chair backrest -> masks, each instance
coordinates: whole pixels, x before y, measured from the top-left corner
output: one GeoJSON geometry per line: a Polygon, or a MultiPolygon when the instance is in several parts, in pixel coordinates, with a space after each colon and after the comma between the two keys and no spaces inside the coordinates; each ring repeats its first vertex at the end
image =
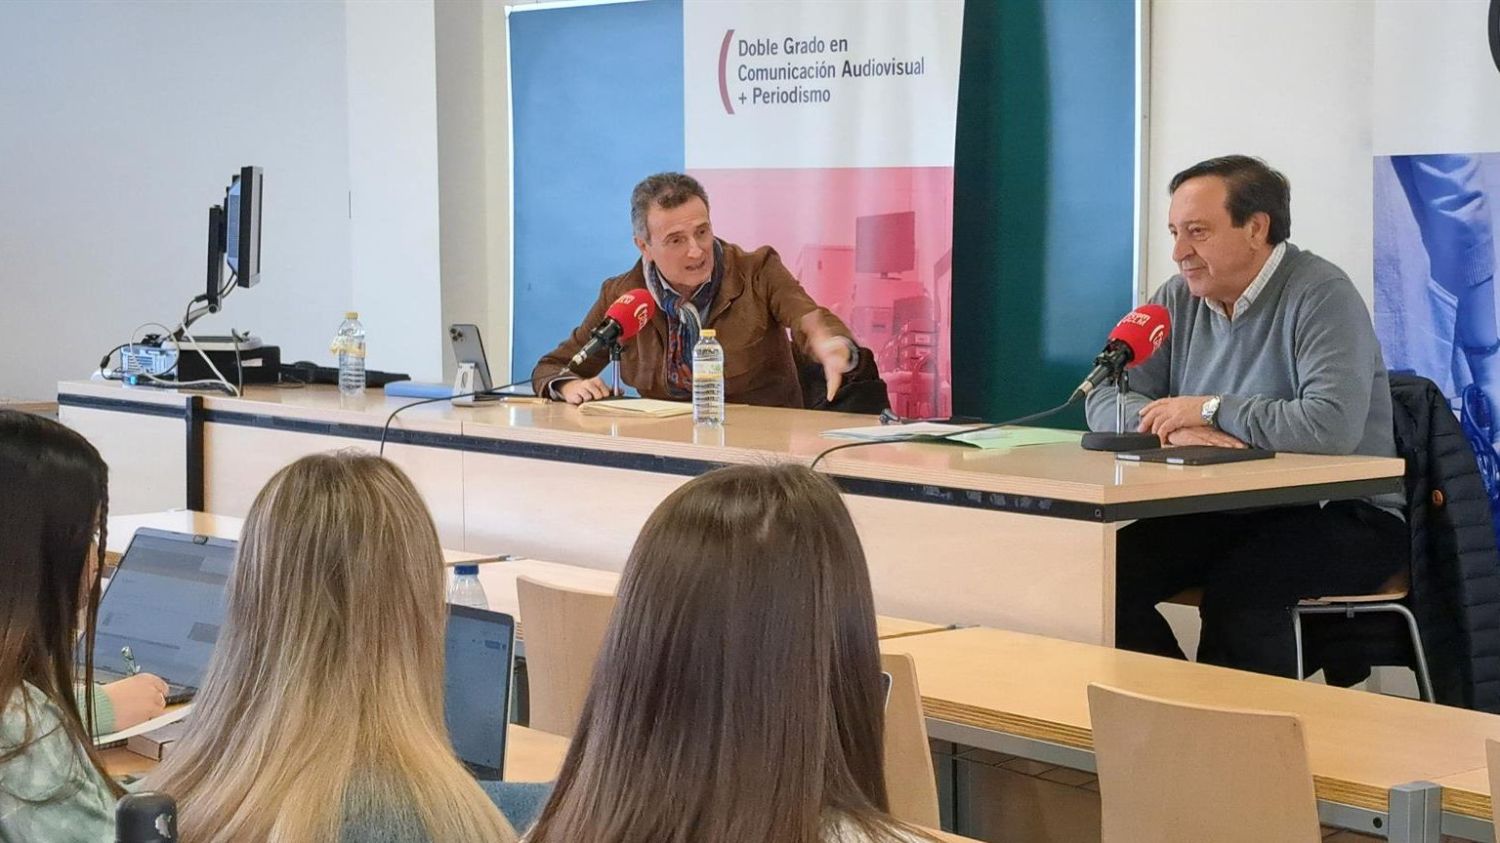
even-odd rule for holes
{"type": "Polygon", "coordinates": [[[616,599],[614,595],[574,590],[537,581],[523,576],[516,581],[520,620],[527,670],[531,728],[570,738],[575,732],[616,599]]]}
{"type": "Polygon", "coordinates": [[[1300,720],[1289,714],[1209,708],[1151,698],[1091,683],[1087,689],[1102,803],[1102,838],[1105,843],[1188,843],[1192,841],[1320,841],[1315,793],[1300,720]]]}
{"type": "Polygon", "coordinates": [[[1497,798],[1497,783],[1500,783],[1500,743],[1492,739],[1486,739],[1486,751],[1489,783],[1492,806],[1492,822],[1496,828],[1500,828],[1500,798],[1497,798]]]}
{"type": "Polygon", "coordinates": [[[891,816],[904,822],[933,828],[940,826],[940,813],[935,775],[922,707],[914,659],[908,654],[881,654],[882,669],[893,677],[885,713],[885,748],[884,769],[891,816]]]}

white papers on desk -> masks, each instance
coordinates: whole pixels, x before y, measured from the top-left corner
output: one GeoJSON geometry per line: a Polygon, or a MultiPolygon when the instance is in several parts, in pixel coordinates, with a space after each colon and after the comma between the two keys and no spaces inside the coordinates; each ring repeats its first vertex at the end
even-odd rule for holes
{"type": "Polygon", "coordinates": [[[95,747],[102,748],[124,743],[130,738],[182,720],[190,713],[193,707],[192,702],[170,709],[162,715],[129,728],[97,736],[94,739],[95,747]]]}
{"type": "Polygon", "coordinates": [[[901,441],[936,438],[973,429],[974,425],[959,425],[928,422],[917,422],[905,424],[865,426],[824,431],[822,437],[862,441],[901,441]]]}
{"type": "Polygon", "coordinates": [[[1062,443],[1078,443],[1082,433],[1075,431],[1022,427],[990,427],[919,422],[900,425],[886,425],[841,429],[823,432],[825,437],[858,441],[885,442],[912,441],[937,441],[966,445],[986,450],[1001,450],[1032,445],[1062,443]],[[949,434],[958,434],[948,438],[944,438],[949,434]]]}

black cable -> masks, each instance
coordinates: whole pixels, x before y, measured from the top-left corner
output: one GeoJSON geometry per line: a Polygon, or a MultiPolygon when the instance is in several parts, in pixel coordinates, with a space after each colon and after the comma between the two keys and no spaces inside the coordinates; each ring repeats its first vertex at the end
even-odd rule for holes
{"type": "Polygon", "coordinates": [[[958,437],[1006,426],[1019,425],[1040,420],[1058,413],[1070,407],[1076,399],[1071,399],[1050,409],[1004,421],[956,431],[939,436],[910,439],[878,439],[845,443],[828,448],[817,454],[810,466],[814,470],[825,457],[834,452],[856,447],[904,442],[929,442],[954,440],[958,437]]]}
{"type": "Polygon", "coordinates": [[[414,401],[397,408],[391,412],[382,428],[378,454],[382,457],[390,427],[395,417],[400,413],[410,408],[426,404],[450,401],[460,398],[473,397],[490,394],[498,394],[503,390],[517,386],[531,383],[531,378],[488,389],[467,393],[462,393],[414,401]]]}

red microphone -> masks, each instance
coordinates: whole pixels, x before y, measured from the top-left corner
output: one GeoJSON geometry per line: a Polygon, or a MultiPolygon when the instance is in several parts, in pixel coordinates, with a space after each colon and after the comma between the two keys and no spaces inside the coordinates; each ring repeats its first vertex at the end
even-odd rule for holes
{"type": "Polygon", "coordinates": [[[1123,369],[1136,367],[1145,361],[1165,342],[1170,332],[1170,316],[1165,307],[1157,304],[1145,304],[1126,314],[1110,333],[1106,346],[1096,358],[1094,369],[1069,398],[1069,403],[1090,393],[1098,384],[1118,376],[1123,369]]]}
{"type": "Polygon", "coordinates": [[[654,316],[657,308],[653,299],[645,288],[637,288],[621,295],[607,308],[603,321],[591,331],[590,339],[570,361],[565,368],[579,375],[579,367],[588,360],[612,346],[626,342],[639,333],[654,316]]]}

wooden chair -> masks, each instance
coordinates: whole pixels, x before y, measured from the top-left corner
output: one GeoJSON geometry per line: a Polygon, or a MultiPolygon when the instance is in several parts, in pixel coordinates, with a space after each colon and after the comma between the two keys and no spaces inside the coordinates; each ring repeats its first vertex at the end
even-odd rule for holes
{"type": "Polygon", "coordinates": [[[893,677],[885,713],[885,748],[884,771],[891,815],[906,823],[933,828],[941,824],[936,780],[917,680],[915,660],[909,654],[881,654],[882,669],[893,677]]]}
{"type": "Polygon", "coordinates": [[[1273,840],[1319,842],[1321,829],[1301,721],[1289,714],[1221,709],[1175,703],[1090,683],[1087,692],[1102,802],[1102,838],[1105,843],[1194,843],[1207,840],[1229,843],[1273,840]]]}
{"type": "Polygon", "coordinates": [[[582,591],[551,585],[522,576],[516,580],[520,622],[523,626],[530,699],[529,708],[531,728],[570,738],[574,735],[616,599],[614,595],[582,591]]]}

